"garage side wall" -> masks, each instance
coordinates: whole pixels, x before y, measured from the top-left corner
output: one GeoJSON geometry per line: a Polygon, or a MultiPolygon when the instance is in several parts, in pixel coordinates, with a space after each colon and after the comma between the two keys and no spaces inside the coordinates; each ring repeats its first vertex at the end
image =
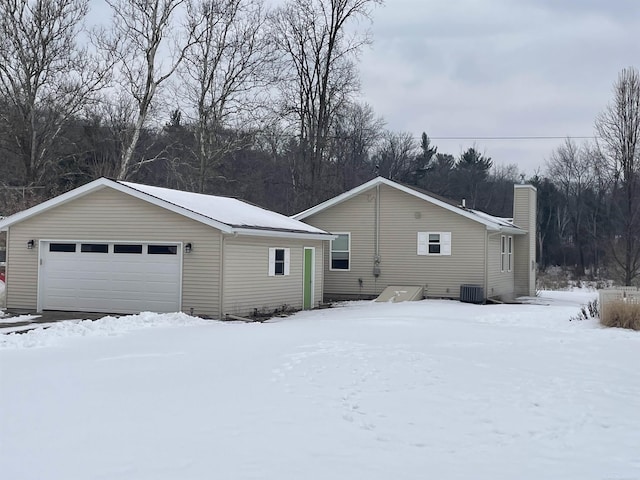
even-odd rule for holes
{"type": "Polygon", "coordinates": [[[224,254],[223,267],[223,314],[246,316],[252,314],[256,308],[259,312],[271,312],[285,305],[297,309],[303,309],[303,263],[304,247],[315,247],[314,306],[322,302],[323,254],[323,241],[306,241],[275,238],[240,236],[225,236],[223,247],[224,254]],[[289,275],[279,275],[269,276],[269,248],[288,248],[290,256],[289,275]]]}
{"type": "Polygon", "coordinates": [[[183,256],[182,309],[188,313],[192,307],[195,314],[219,316],[220,233],[215,229],[107,187],[54,208],[10,227],[7,269],[7,308],[16,309],[35,310],[37,306],[38,262],[39,257],[38,244],[39,239],[65,240],[182,242],[193,244],[192,252],[183,256]],[[27,241],[35,239],[35,249],[26,249],[27,241]]]}

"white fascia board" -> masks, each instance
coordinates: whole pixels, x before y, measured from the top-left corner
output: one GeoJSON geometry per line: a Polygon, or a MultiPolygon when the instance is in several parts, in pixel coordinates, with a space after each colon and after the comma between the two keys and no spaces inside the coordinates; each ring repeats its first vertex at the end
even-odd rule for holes
{"type": "Polygon", "coordinates": [[[105,187],[110,183],[115,183],[105,178],[101,178],[72,190],[32,207],[0,220],[0,230],[3,230],[10,226],[20,222],[49,209],[63,204],[97,190],[105,187]]]}
{"type": "Polygon", "coordinates": [[[316,233],[292,232],[257,229],[244,228],[235,228],[232,233],[245,236],[254,236],[278,238],[303,239],[304,240],[334,240],[338,236],[328,233],[324,234],[316,233]]]}
{"type": "Polygon", "coordinates": [[[295,215],[291,217],[297,220],[301,220],[333,206],[361,193],[377,185],[386,185],[433,204],[486,226],[490,229],[500,229],[499,224],[486,220],[464,210],[455,207],[447,203],[382,177],[377,177],[360,186],[295,215]]]}
{"type": "Polygon", "coordinates": [[[382,177],[377,177],[361,185],[317,205],[290,217],[297,220],[301,220],[342,202],[378,184],[382,177]]]}
{"type": "Polygon", "coordinates": [[[233,229],[228,225],[158,198],[104,177],[96,180],[53,198],[24,211],[15,214],[0,221],[0,230],[4,230],[8,227],[48,210],[103,188],[111,188],[160,207],[220,230],[225,233],[232,233],[233,229]]]}
{"type": "Polygon", "coordinates": [[[506,233],[513,235],[525,235],[529,232],[528,231],[514,226],[515,227],[501,227],[500,231],[506,233]]]}

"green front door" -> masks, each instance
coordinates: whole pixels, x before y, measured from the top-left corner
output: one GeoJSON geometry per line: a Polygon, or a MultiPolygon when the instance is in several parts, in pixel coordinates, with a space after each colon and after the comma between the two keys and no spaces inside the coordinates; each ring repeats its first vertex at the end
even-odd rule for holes
{"type": "Polygon", "coordinates": [[[304,253],[303,294],[303,309],[311,309],[313,306],[313,270],[315,249],[311,247],[304,247],[304,253]]]}

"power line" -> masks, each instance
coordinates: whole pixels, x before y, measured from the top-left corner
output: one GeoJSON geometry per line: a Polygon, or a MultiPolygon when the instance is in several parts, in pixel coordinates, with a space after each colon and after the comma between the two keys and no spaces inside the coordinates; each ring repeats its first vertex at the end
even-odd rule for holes
{"type": "Polygon", "coordinates": [[[467,136],[463,137],[461,136],[429,137],[430,140],[560,140],[569,138],[572,139],[598,139],[598,136],[572,136],[567,136],[467,136]]]}

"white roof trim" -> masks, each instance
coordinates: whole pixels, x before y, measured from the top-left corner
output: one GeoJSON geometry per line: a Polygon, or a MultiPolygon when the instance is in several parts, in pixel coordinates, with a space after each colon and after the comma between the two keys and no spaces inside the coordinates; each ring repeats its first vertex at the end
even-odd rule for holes
{"type": "Polygon", "coordinates": [[[245,235],[281,237],[279,238],[327,239],[334,238],[331,234],[319,230],[320,233],[288,231],[267,228],[263,229],[243,228],[234,227],[183,207],[154,196],[122,183],[105,178],[100,178],[91,182],[39,204],[33,207],[0,220],[0,231],[7,230],[10,226],[20,222],[58,206],[104,188],[111,188],[196,221],[210,226],[228,234],[237,233],[245,235]]]}
{"type": "Polygon", "coordinates": [[[291,238],[293,237],[308,240],[332,240],[338,237],[337,235],[326,233],[328,234],[318,234],[302,232],[292,232],[268,230],[245,228],[235,228],[233,232],[239,235],[262,236],[285,238],[291,238]]]}
{"type": "Polygon", "coordinates": [[[100,178],[96,180],[67,192],[44,202],[28,209],[10,216],[0,222],[0,229],[5,229],[10,226],[25,220],[34,216],[103,188],[110,188],[127,194],[163,208],[216,228],[226,233],[230,233],[233,231],[231,227],[178,206],[169,203],[126,186],[115,181],[104,178],[100,178]]]}
{"type": "Polygon", "coordinates": [[[505,230],[524,234],[527,232],[520,229],[516,226],[506,226],[497,220],[493,221],[485,217],[491,217],[487,214],[480,216],[464,209],[455,207],[438,199],[415,190],[382,177],[377,177],[369,181],[344,193],[297,214],[293,215],[292,218],[302,220],[347,200],[369,189],[378,185],[386,185],[426,201],[484,225],[490,230],[499,231],[505,230]]]}

